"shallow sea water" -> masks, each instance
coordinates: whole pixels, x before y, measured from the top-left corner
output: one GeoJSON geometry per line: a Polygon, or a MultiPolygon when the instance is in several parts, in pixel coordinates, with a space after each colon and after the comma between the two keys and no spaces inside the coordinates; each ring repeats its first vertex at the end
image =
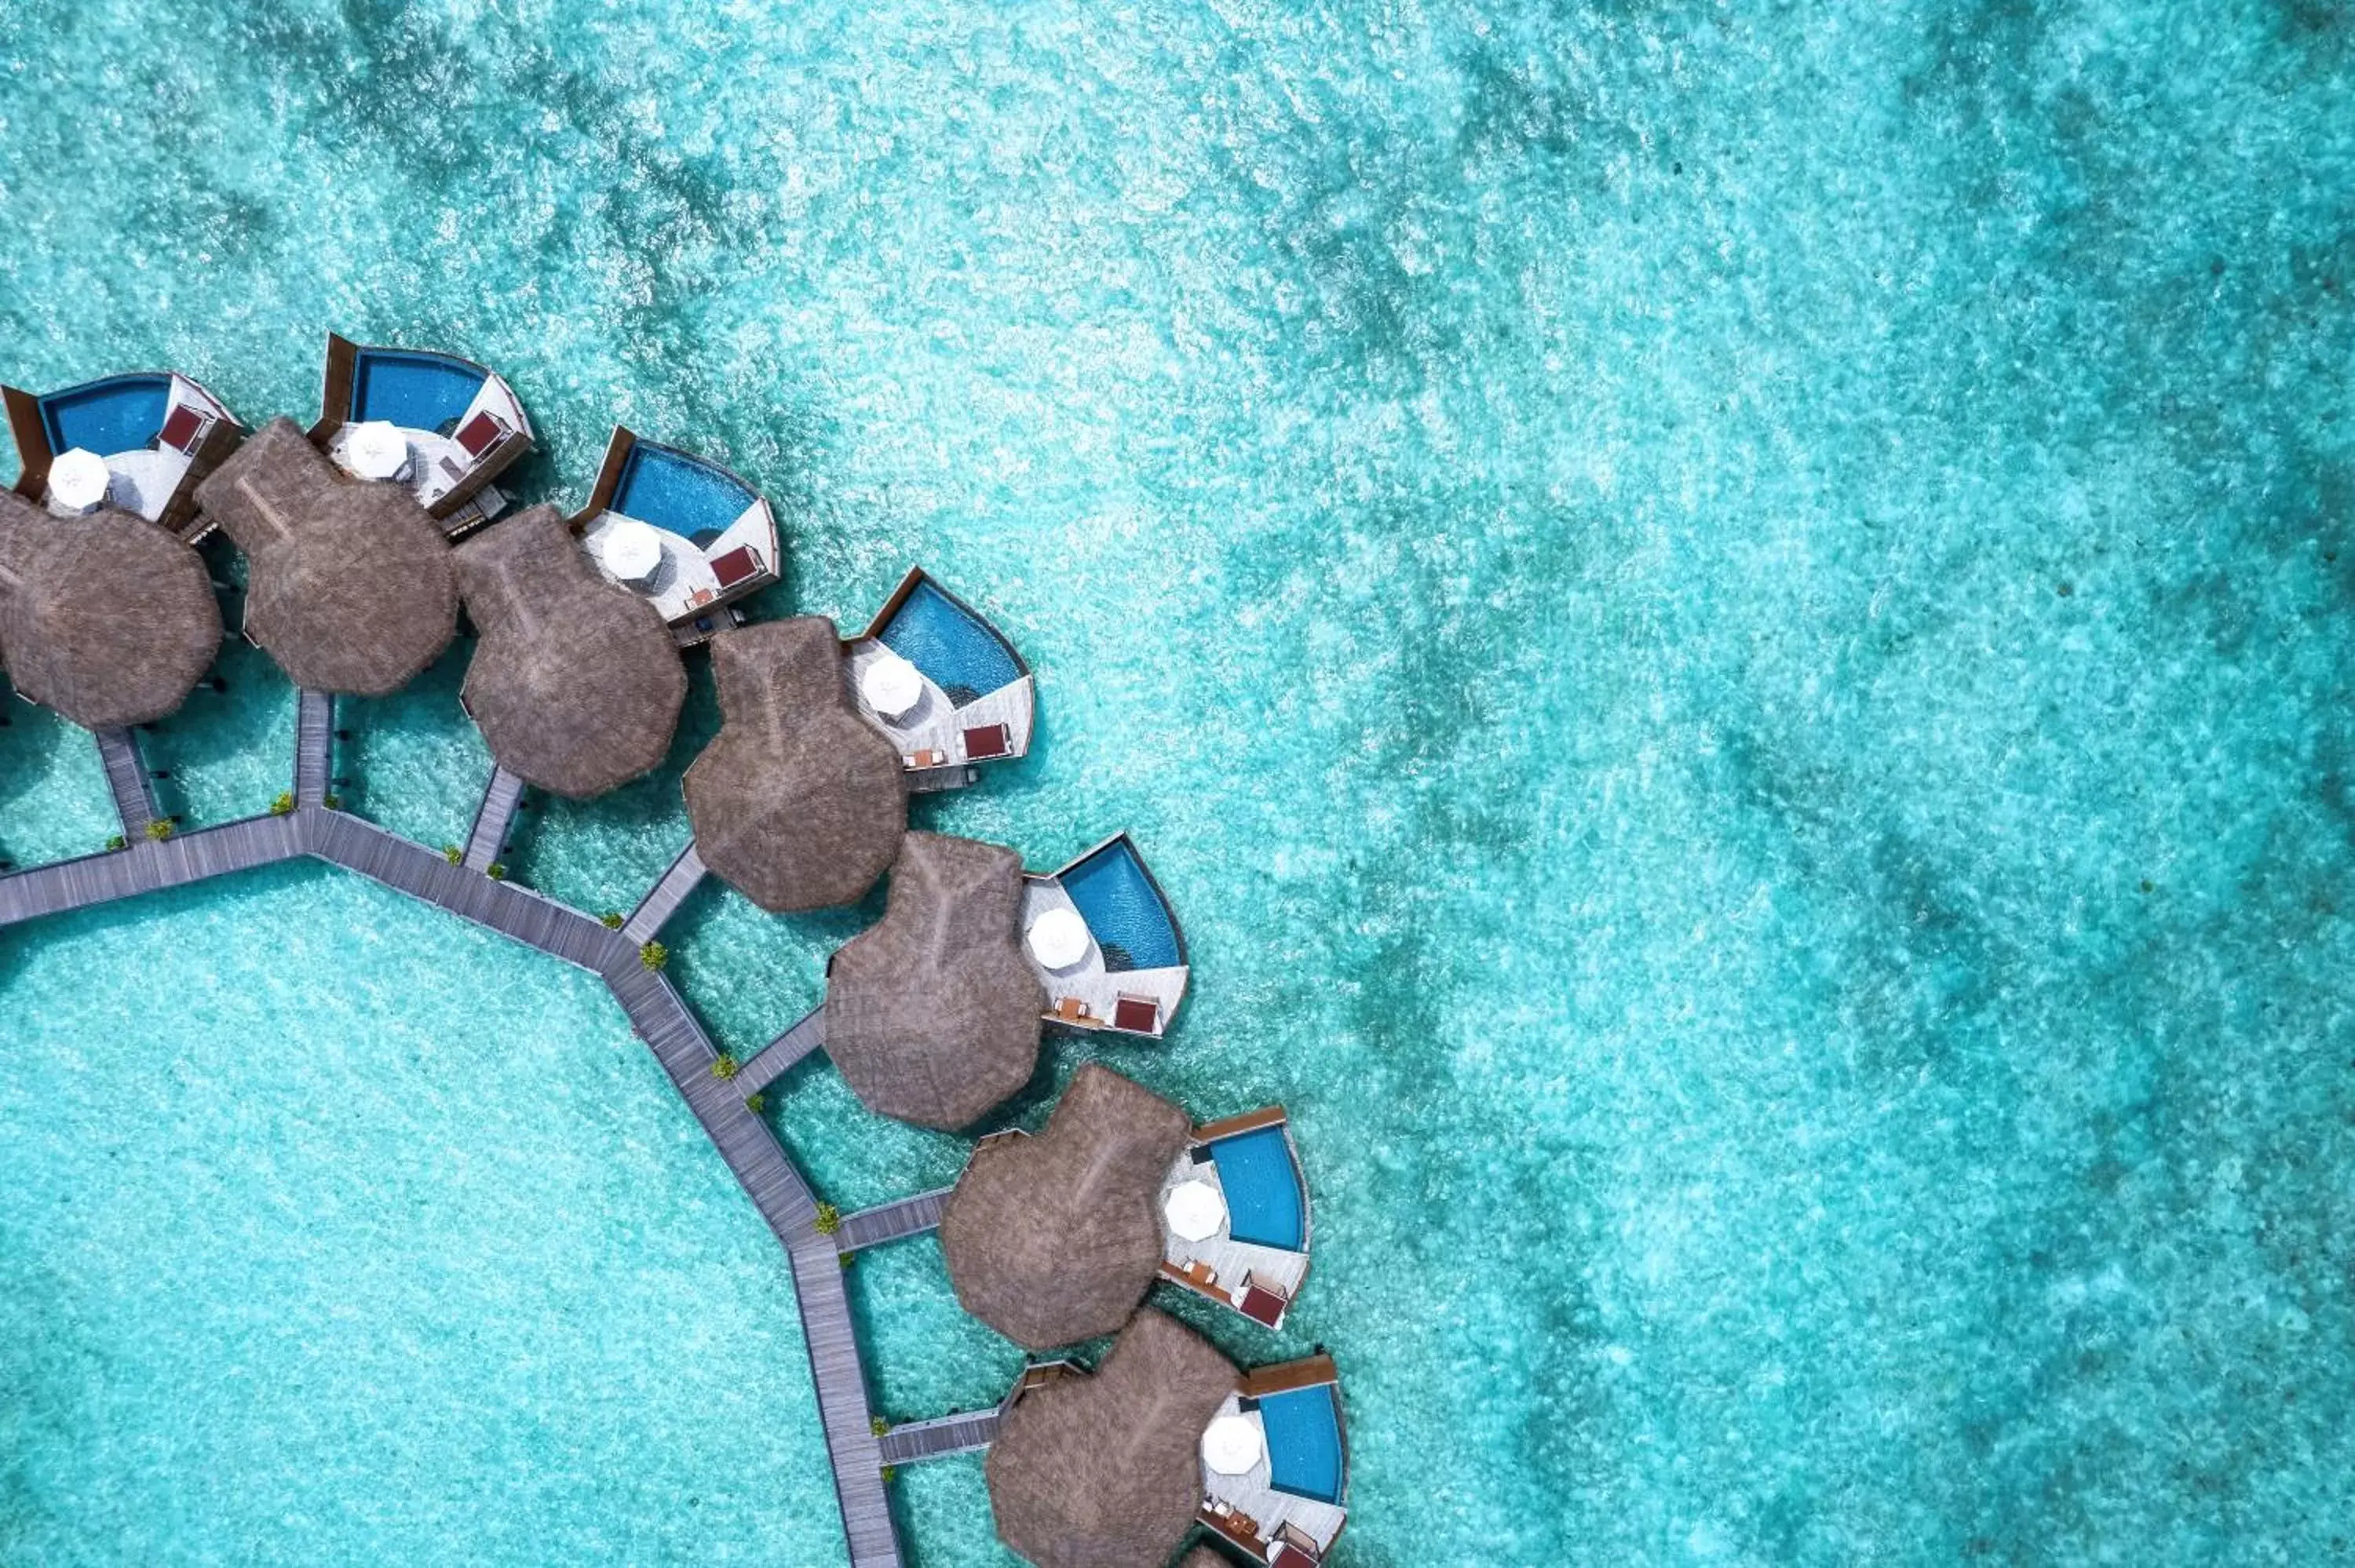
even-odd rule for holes
{"type": "MultiPolygon", "coordinates": [[[[2355,508],[2355,40],[2328,5],[1638,6],[895,6],[0,3],[0,376],[35,388],[157,363],[198,374],[248,418],[314,409],[323,333],[453,348],[509,375],[544,437],[519,494],[577,499],[614,419],[730,460],[780,505],[790,571],[762,608],[863,621],[915,561],[997,620],[1040,674],[1034,757],[915,815],[1053,863],[1131,828],[1187,925],[1197,985],[1169,1041],[1103,1055],[1207,1118],[1278,1099],[1292,1108],[1316,1196],[1316,1268],[1285,1336],[1188,1311],[1245,1361],[1328,1345],[1344,1367],[1353,1462],[1346,1564],[2332,1562],[2355,1541],[2355,1087],[2349,513],[2355,508]]],[[[0,1561],[48,1563],[837,1562],[840,1549],[782,1259],[613,1009],[581,977],[325,869],[290,869],[0,936],[0,1561]]],[[[397,699],[346,706],[346,803],[430,843],[464,834],[486,758],[454,703],[464,648],[397,699]]],[[[1020,1358],[955,1308],[932,1242],[856,1266],[880,1407],[903,1418],[995,1399],[1020,1358]]],[[[750,1049],[817,1000],[822,959],[866,915],[776,920],[708,888],[676,927],[677,975],[723,1044],[750,1049]]],[[[702,665],[680,747],[662,776],[594,804],[534,803],[512,873],[587,907],[626,907],[684,840],[676,775],[714,723],[702,665]]],[[[191,821],[240,815],[285,787],[293,700],[264,659],[241,651],[149,744],[191,821]]],[[[868,1118],[818,1062],[785,1081],[770,1114],[824,1193],[848,1208],[950,1177],[962,1145],[868,1118]]],[[[18,702],[0,735],[0,854],[24,865],[94,847],[112,828],[88,743],[18,702]]],[[[894,1484],[914,1562],[996,1563],[977,1464],[912,1467],[894,1484]]],[[[1061,1046],[1019,1114],[1037,1118],[1079,1055],[1061,1046]]]]}

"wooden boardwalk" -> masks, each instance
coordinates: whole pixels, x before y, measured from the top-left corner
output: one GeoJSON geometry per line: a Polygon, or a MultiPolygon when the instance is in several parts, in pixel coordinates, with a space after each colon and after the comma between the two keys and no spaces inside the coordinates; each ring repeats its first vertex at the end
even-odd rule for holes
{"type": "Polygon", "coordinates": [[[298,809],[321,808],[331,789],[336,698],[330,694],[303,690],[298,693],[297,736],[294,794],[298,809]]]}
{"type": "MultiPolygon", "coordinates": [[[[898,1568],[901,1558],[881,1473],[883,1465],[837,1238],[817,1234],[817,1201],[766,1122],[746,1107],[743,1075],[723,1080],[711,1075],[717,1049],[671,983],[640,959],[640,938],[510,882],[496,881],[363,820],[325,807],[334,714],[330,701],[304,692],[298,715],[297,809],[289,814],[248,819],[158,842],[133,835],[129,848],[0,876],[0,927],[307,854],[332,863],[600,975],[770,1229],[786,1248],[852,1568],[898,1568]]],[[[632,925],[656,931],[704,874],[691,843],[640,906],[632,925]]],[[[755,1062],[775,1057],[769,1080],[819,1044],[823,1030],[815,1012],[782,1034],[755,1062]]]]}
{"type": "Polygon", "coordinates": [[[143,839],[151,821],[158,816],[150,779],[134,734],[126,728],[110,728],[94,732],[109,788],[124,838],[133,842],[143,839]]]}
{"type": "Polygon", "coordinates": [[[784,1031],[740,1067],[733,1082],[745,1097],[766,1090],[802,1059],[824,1047],[824,1008],[820,1005],[784,1031]]]}
{"type": "Polygon", "coordinates": [[[653,940],[664,926],[700,883],[706,870],[691,840],[626,921],[622,933],[634,948],[653,940]]]}
{"type": "Polygon", "coordinates": [[[998,1409],[949,1415],[891,1426],[879,1442],[882,1462],[896,1466],[985,1450],[994,1442],[1002,1417],[998,1409]]]}
{"type": "Polygon", "coordinates": [[[462,863],[465,869],[483,873],[500,859],[507,833],[519,809],[526,786],[524,780],[502,768],[495,767],[490,776],[464,850],[462,863]]]}
{"type": "Polygon", "coordinates": [[[834,1242],[846,1254],[937,1229],[946,1202],[954,1191],[954,1184],[857,1212],[843,1218],[834,1242]]]}

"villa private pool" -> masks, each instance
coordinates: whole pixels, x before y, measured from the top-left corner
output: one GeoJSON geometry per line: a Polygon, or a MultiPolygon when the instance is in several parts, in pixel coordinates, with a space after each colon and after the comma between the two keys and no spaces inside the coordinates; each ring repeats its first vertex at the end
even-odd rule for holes
{"type": "Polygon", "coordinates": [[[358,353],[346,418],[353,421],[382,421],[410,429],[450,435],[474,401],[488,376],[481,367],[444,355],[409,351],[366,349],[358,353]]]}
{"type": "Polygon", "coordinates": [[[1342,1496],[1343,1470],[1341,1428],[1335,1386],[1329,1383],[1262,1397],[1258,1404],[1269,1457],[1270,1484],[1276,1491],[1337,1505],[1342,1496]]]}
{"type": "Polygon", "coordinates": [[[1126,837],[1117,838],[1059,876],[1060,885],[1078,909],[1103,953],[1105,969],[1112,971],[1171,968],[1184,964],[1181,938],[1163,897],[1126,837]]]}
{"type": "Polygon", "coordinates": [[[1306,1230],[1300,1177],[1283,1128],[1275,1125],[1215,1141],[1209,1147],[1228,1210],[1230,1233],[1235,1241],[1295,1252],[1303,1250],[1306,1230]]]}
{"type": "Polygon", "coordinates": [[[1011,651],[993,630],[953,598],[929,581],[920,581],[878,635],[879,641],[911,663],[960,707],[1018,681],[1025,672],[1011,651]]]}
{"type": "Polygon", "coordinates": [[[709,546],[760,499],[749,487],[719,468],[669,449],[641,441],[632,448],[608,504],[608,509],[686,538],[700,550],[709,546]]]}
{"type": "Polygon", "coordinates": [[[80,447],[103,457],[146,449],[154,444],[165,418],[170,398],[171,376],[159,373],[140,373],[108,377],[42,397],[38,403],[51,450],[58,453],[80,447]]]}

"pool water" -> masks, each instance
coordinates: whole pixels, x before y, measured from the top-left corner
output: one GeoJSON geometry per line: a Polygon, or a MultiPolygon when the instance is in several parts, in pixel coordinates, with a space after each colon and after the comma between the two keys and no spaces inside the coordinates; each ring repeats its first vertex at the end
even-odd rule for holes
{"type": "MultiPolygon", "coordinates": [[[[1243,1363],[1331,1349],[1344,1376],[1351,1514],[1338,1565],[2334,1563],[2355,1542],[2355,1067],[2346,978],[2355,971],[2354,250],[2355,44],[2326,6],[2179,5],[1205,5],[751,4],[13,0],[0,40],[0,378],[37,388],[151,365],[196,374],[248,422],[316,407],[321,335],[450,347],[511,377],[540,438],[519,502],[585,494],[615,420],[721,455],[779,507],[787,575],[754,609],[863,619],[917,562],[984,603],[1040,682],[1033,754],[911,810],[917,825],[1006,842],[1043,870],[1131,828],[1183,922],[1195,982],[1167,1040],[1057,1039],[1012,1118],[1032,1127],[1090,1054],[1209,1118],[1283,1103],[1316,1186],[1316,1266],[1279,1334],[1174,1293],[1169,1305],[1243,1363]]],[[[322,869],[265,874],[0,936],[0,1562],[48,1564],[839,1563],[783,1259],[613,1010],[567,971],[322,869]]],[[[933,1242],[906,1242],[852,1267],[883,1412],[900,1420],[996,1400],[1020,1355],[957,1309],[933,1242]]],[[[874,911],[773,919],[714,887],[681,915],[671,968],[723,1044],[754,1048],[819,999],[824,957],[874,911]]],[[[432,842],[464,834],[488,761],[453,702],[464,647],[401,698],[350,705],[346,798],[432,842]]],[[[531,802],[512,871],[588,906],[627,907],[684,843],[683,743],[661,776],[598,803],[531,802]]],[[[868,1118],[819,1059],[773,1090],[767,1112],[825,1196],[847,1210],[954,1179],[965,1145],[868,1118]]],[[[151,736],[197,816],[287,789],[292,698],[261,661],[151,736]]],[[[114,831],[88,741],[12,699],[0,735],[0,856],[79,853],[114,831]]],[[[975,1461],[909,1467],[892,1485],[918,1564],[1001,1564],[975,1461]]],[[[709,661],[691,654],[690,728],[710,723],[709,661]]]]}
{"type": "Polygon", "coordinates": [[[708,463],[652,444],[639,443],[629,453],[610,503],[611,509],[686,538],[699,547],[708,546],[758,500],[758,496],[723,471],[708,463]]]}
{"type": "Polygon", "coordinates": [[[1180,940],[1163,897],[1126,838],[1109,843],[1061,874],[1059,883],[1078,909],[1104,956],[1107,969],[1166,969],[1184,963],[1180,940]]]}
{"type": "Polygon", "coordinates": [[[1209,1147],[1228,1210],[1230,1232],[1235,1240],[1291,1251],[1301,1251],[1305,1236],[1305,1213],[1299,1175],[1283,1128],[1272,1127],[1213,1141],[1209,1147]]]}
{"type": "Polygon", "coordinates": [[[879,640],[914,666],[960,706],[1016,683],[1023,673],[1021,667],[998,636],[953,599],[926,580],[917,585],[880,632],[879,640]]]}
{"type": "Polygon", "coordinates": [[[347,418],[356,420],[381,420],[407,429],[451,434],[479,392],[486,377],[483,370],[440,355],[364,348],[357,357],[347,418]]]}
{"type": "Polygon", "coordinates": [[[1330,1384],[1263,1396],[1258,1405],[1267,1446],[1272,1486],[1279,1491],[1329,1503],[1342,1499],[1343,1463],[1339,1422],[1330,1384]]]}
{"type": "Polygon", "coordinates": [[[53,453],[79,448],[107,457],[153,447],[168,409],[171,379],[165,375],[137,374],[110,377],[40,397],[39,408],[53,453]]]}

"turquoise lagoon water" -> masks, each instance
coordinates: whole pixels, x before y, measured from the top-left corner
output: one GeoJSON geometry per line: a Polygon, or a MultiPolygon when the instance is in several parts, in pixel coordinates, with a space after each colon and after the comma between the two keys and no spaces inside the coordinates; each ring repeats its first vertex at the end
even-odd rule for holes
{"type": "MultiPolygon", "coordinates": [[[[790,564],[762,606],[864,620],[919,560],[1004,627],[1040,675],[1035,754],[917,817],[1055,863],[1127,826],[1185,919],[1197,985],[1170,1039],[1103,1054],[1204,1115],[1287,1104],[1315,1193],[1316,1272],[1282,1339],[1183,1308],[1245,1361],[1329,1344],[1348,1377],[1354,1564],[2330,1562],[2355,1538],[2350,648],[2355,135],[2347,20],[2315,4],[1727,7],[725,5],[14,4],[0,32],[0,372],[36,388],[160,363],[198,374],[250,418],[314,407],[324,333],[452,348],[509,375],[547,441],[517,490],[576,501],[614,419],[727,461],[779,504],[790,564]]],[[[0,1561],[52,1563],[837,1561],[837,1538],[780,1257],[611,1008],[576,977],[324,870],[287,870],[0,937],[0,1561]]],[[[348,709],[347,803],[432,842],[463,834],[486,758],[453,705],[464,649],[400,697],[348,709]]],[[[881,1407],[906,1417],[995,1398],[1019,1358],[956,1309],[930,1242],[857,1266],[881,1407]]],[[[724,1043],[754,1045],[817,998],[821,959],[865,914],[777,921],[707,890],[673,942],[681,984],[724,1043]]],[[[672,769],[601,803],[536,806],[511,851],[517,875],[586,906],[626,906],[682,840],[675,773],[714,722],[702,670],[672,769]]],[[[152,741],[191,821],[238,814],[283,788],[292,699],[261,660],[241,653],[152,741]]],[[[869,1119],[812,1063],[771,1113],[823,1191],[847,1207],[946,1178],[962,1146],[869,1119]]],[[[111,831],[88,747],[19,703],[0,735],[0,854],[31,864],[111,831]]],[[[894,1483],[917,1562],[995,1563],[977,1465],[956,1461],[894,1483]]]]}

